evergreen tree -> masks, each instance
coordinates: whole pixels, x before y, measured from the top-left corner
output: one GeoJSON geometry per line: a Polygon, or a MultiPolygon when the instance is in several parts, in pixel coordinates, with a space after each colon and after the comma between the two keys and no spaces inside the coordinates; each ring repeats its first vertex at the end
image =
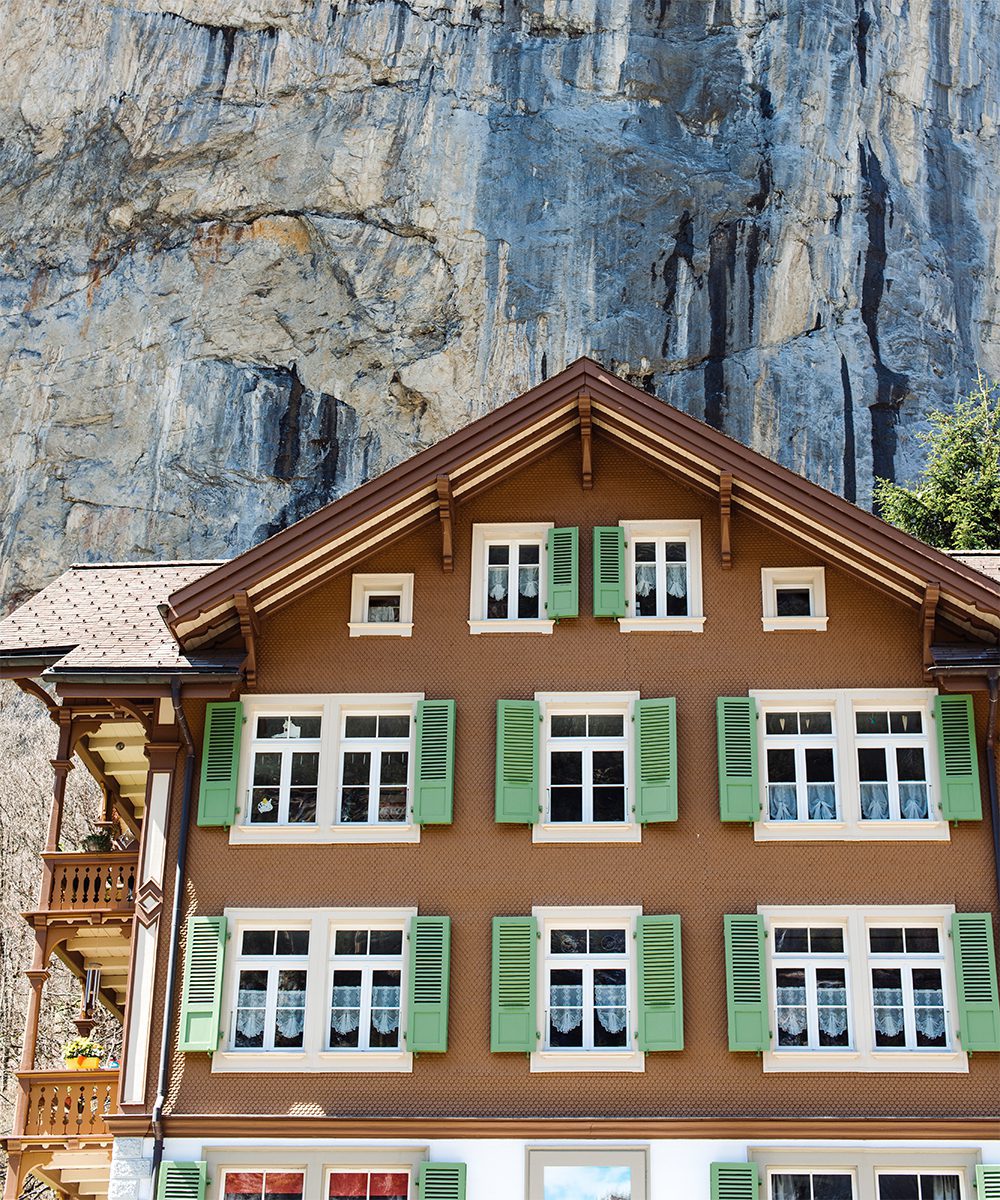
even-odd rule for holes
{"type": "Polygon", "coordinates": [[[917,436],[927,447],[929,457],[920,478],[911,488],[883,479],[877,480],[874,493],[875,509],[886,521],[936,547],[948,550],[992,549],[1000,546],[1000,382],[987,382],[980,373],[976,389],[950,412],[934,411],[929,416],[931,430],[917,436]]]}

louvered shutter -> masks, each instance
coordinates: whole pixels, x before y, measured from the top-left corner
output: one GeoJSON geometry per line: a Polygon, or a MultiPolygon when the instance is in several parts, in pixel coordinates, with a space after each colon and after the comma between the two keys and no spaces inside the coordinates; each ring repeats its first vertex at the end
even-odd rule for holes
{"type": "Polygon", "coordinates": [[[757,753],[756,704],[752,697],[719,697],[717,701],[718,761],[721,820],[726,821],[755,822],[760,815],[761,807],[758,779],[757,753]]]}
{"type": "Polygon", "coordinates": [[[499,700],[497,707],[497,732],[495,798],[495,818],[497,822],[536,824],[539,813],[539,732],[540,710],[537,701],[499,700]]]}
{"type": "Polygon", "coordinates": [[[954,913],[951,926],[958,995],[959,1037],[962,1048],[966,1051],[1000,1051],[1000,1007],[991,913],[954,913]]]}
{"type": "Polygon", "coordinates": [[[712,1163],[710,1168],[711,1190],[711,1200],[758,1200],[759,1192],[759,1179],[756,1164],[750,1163],[712,1163]]]}
{"type": "Polygon", "coordinates": [[[978,1164],[976,1168],[976,1200],[1000,1200],[1000,1165],[986,1165],[978,1164]]]}
{"type": "Polygon", "coordinates": [[[536,990],[537,922],[534,917],[495,917],[493,921],[492,962],[491,1052],[532,1052],[536,1047],[536,990]]]}
{"type": "Polygon", "coordinates": [[[680,917],[676,915],[639,916],[637,923],[638,973],[638,1045],[642,1051],[667,1051],[684,1049],[680,917]]]}
{"type": "Polygon", "coordinates": [[[729,1048],[733,1051],[764,1051],[770,1048],[770,1037],[765,958],[763,917],[755,914],[737,914],[724,917],[728,1018],[729,1048]]]}
{"type": "Polygon", "coordinates": [[[238,702],[208,703],[203,741],[197,822],[199,826],[231,826],[236,814],[236,796],[243,714],[243,705],[238,702]]]}
{"type": "Polygon", "coordinates": [[[416,761],[413,809],[415,823],[420,824],[450,824],[452,820],[454,771],[456,708],[454,700],[423,700],[418,702],[416,713],[416,761]]]}
{"type": "Polygon", "coordinates": [[[183,1051],[198,1051],[215,1052],[219,1042],[222,998],[222,981],[228,920],[223,916],[195,916],[188,921],[183,982],[182,987],[179,1049],[183,1051]]]}
{"type": "Polygon", "coordinates": [[[466,1190],[466,1163],[423,1162],[418,1166],[417,1193],[418,1200],[465,1200],[466,1190]]]}
{"type": "Polygon", "coordinates": [[[546,606],[546,616],[552,619],[576,618],[579,612],[578,563],[579,530],[574,527],[549,529],[547,537],[548,591],[546,606]]]}
{"type": "Polygon", "coordinates": [[[595,617],[624,617],[626,613],[625,566],[625,544],[623,527],[595,527],[593,533],[593,613],[595,617]]]}
{"type": "Polygon", "coordinates": [[[939,790],[941,814],[947,820],[982,820],[981,790],[973,711],[972,695],[936,695],[934,709],[937,734],[939,773],[939,790]]]}
{"type": "Polygon", "coordinates": [[[675,698],[639,700],[635,704],[636,778],[637,793],[635,807],[636,819],[641,823],[677,820],[678,810],[677,771],[676,702],[675,698]]]}
{"type": "Polygon", "coordinates": [[[203,1161],[161,1161],[157,1187],[157,1200],[204,1200],[207,1184],[207,1163],[203,1161]]]}
{"type": "Polygon", "coordinates": [[[408,1049],[413,1052],[443,1052],[447,1050],[449,998],[450,941],[450,918],[434,916],[413,916],[409,924],[409,999],[405,1038],[408,1049]]]}

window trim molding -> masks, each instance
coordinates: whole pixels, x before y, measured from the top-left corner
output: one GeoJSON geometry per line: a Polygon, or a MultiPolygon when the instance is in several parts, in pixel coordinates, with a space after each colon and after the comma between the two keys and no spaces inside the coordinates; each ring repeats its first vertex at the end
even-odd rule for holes
{"type": "Polygon", "coordinates": [[[426,697],[424,692],[400,692],[396,693],[349,693],[319,694],[299,693],[247,694],[242,697],[247,732],[241,740],[239,769],[237,779],[237,815],[229,833],[229,845],[420,843],[422,827],[412,820],[412,776],[415,766],[416,705],[426,697]],[[404,824],[346,825],[336,822],[341,771],[342,725],[343,710],[366,709],[410,709],[411,718],[410,783],[408,803],[409,820],[404,824]],[[245,822],[250,773],[253,721],[271,711],[300,711],[322,717],[316,823],[308,825],[253,825],[245,822]]]}
{"type": "Polygon", "coordinates": [[[207,1193],[210,1200],[224,1200],[223,1177],[227,1171],[303,1171],[304,1178],[303,1197],[322,1196],[329,1171],[342,1169],[377,1170],[384,1168],[405,1170],[410,1173],[411,1196],[415,1195],[414,1183],[419,1165],[429,1160],[429,1146],[333,1145],[318,1149],[300,1145],[264,1147],[243,1145],[213,1145],[204,1148],[203,1155],[208,1164],[209,1186],[207,1193]]]}
{"type": "Polygon", "coordinates": [[[414,573],[357,573],[352,575],[350,618],[348,625],[349,637],[376,636],[411,637],[413,628],[413,603],[414,573]],[[367,592],[382,590],[388,593],[400,592],[400,622],[394,623],[368,622],[365,618],[365,601],[367,592]]]}
{"type": "Polygon", "coordinates": [[[406,940],[411,918],[419,914],[416,907],[256,908],[228,907],[224,910],[232,935],[225,957],[221,994],[224,1029],[219,1048],[211,1057],[212,1074],[295,1073],[412,1073],[413,1053],[405,1049],[405,1031],[409,1014],[407,1006],[409,990],[409,957],[406,940]],[[400,981],[400,1049],[393,1051],[343,1051],[327,1049],[323,1031],[327,1017],[332,979],[332,929],[343,924],[399,926],[403,932],[400,981]],[[230,1046],[237,979],[238,935],[247,927],[309,927],[310,945],[308,953],[304,1042],[303,1050],[260,1052],[234,1049],[230,1046]]]}
{"type": "Polygon", "coordinates": [[[596,1147],[592,1144],[554,1146],[550,1144],[541,1146],[526,1145],[524,1149],[525,1200],[544,1200],[544,1168],[548,1166],[628,1165],[631,1169],[631,1200],[647,1200],[649,1184],[649,1146],[632,1144],[596,1147]]]}
{"type": "Polygon", "coordinates": [[[982,1160],[979,1149],[951,1147],[940,1148],[906,1146],[871,1147],[862,1144],[822,1146],[779,1146],[750,1144],[747,1149],[747,1161],[756,1164],[764,1181],[763,1200],[770,1200],[769,1177],[772,1173],[803,1171],[851,1170],[857,1185],[855,1200],[878,1200],[877,1176],[881,1171],[907,1173],[955,1173],[960,1175],[963,1189],[962,1200],[973,1200],[975,1168],[982,1160]]]}
{"type": "MultiPolygon", "coordinates": [[[[642,905],[610,906],[537,906],[532,907],[532,915],[536,918],[540,935],[536,976],[536,1009],[539,1025],[543,1024],[546,1005],[545,965],[547,957],[546,944],[546,928],[556,922],[575,921],[587,927],[594,923],[627,922],[628,968],[629,979],[628,992],[631,1049],[599,1051],[589,1050],[534,1050],[529,1056],[531,1073],[618,1073],[645,1072],[645,1052],[637,1048],[635,1026],[638,1021],[638,985],[637,918],[643,914],[642,905]]],[[[542,1030],[538,1045],[544,1045],[545,1036],[542,1030]]]]}
{"type": "Polygon", "coordinates": [[[755,841],[951,841],[950,824],[940,816],[938,747],[934,722],[934,698],[938,695],[937,688],[912,688],[858,689],[749,690],[748,695],[756,701],[758,716],[756,733],[758,750],[760,817],[753,824],[755,841]],[[764,712],[775,708],[802,709],[813,706],[833,708],[835,732],[835,765],[840,813],[839,821],[799,821],[773,822],[767,819],[766,748],[764,712]],[[906,707],[921,708],[925,723],[927,778],[931,818],[919,821],[862,821],[854,723],[854,710],[874,707],[897,708],[906,707]]]}
{"type": "Polygon", "coordinates": [[[774,941],[770,931],[781,922],[844,925],[849,999],[848,1016],[854,1044],[851,1050],[789,1049],[763,1052],[763,1073],[840,1073],[929,1074],[968,1073],[968,1054],[957,1044],[957,983],[949,933],[955,905],[758,905],[757,912],[765,921],[765,957],[769,1021],[774,1022],[774,941]],[[931,924],[939,927],[946,1014],[951,1049],[942,1051],[876,1048],[869,983],[869,954],[866,932],[870,923],[931,924]]]}
{"type": "Polygon", "coordinates": [[[548,586],[547,536],[555,522],[478,523],[472,525],[472,547],[469,618],[468,624],[471,635],[489,633],[521,633],[552,634],[556,621],[544,617],[519,619],[491,620],[486,618],[484,599],[486,580],[485,550],[487,542],[494,540],[505,541],[512,540],[539,541],[541,546],[539,558],[539,614],[544,613],[548,586]]]}
{"type": "Polygon", "coordinates": [[[825,566],[808,567],[761,567],[762,605],[762,625],[764,631],[801,630],[826,631],[828,624],[825,581],[825,566]],[[779,616],[777,612],[777,587],[789,585],[807,586],[810,590],[812,614],[808,616],[779,616]]]}
{"type": "Polygon", "coordinates": [[[625,562],[625,583],[626,603],[629,615],[617,619],[620,632],[703,632],[706,619],[704,612],[701,519],[684,520],[620,520],[619,525],[624,531],[626,547],[625,562]],[[636,536],[643,534],[652,537],[674,538],[686,541],[688,546],[688,616],[635,617],[635,576],[634,543],[636,536]]]}

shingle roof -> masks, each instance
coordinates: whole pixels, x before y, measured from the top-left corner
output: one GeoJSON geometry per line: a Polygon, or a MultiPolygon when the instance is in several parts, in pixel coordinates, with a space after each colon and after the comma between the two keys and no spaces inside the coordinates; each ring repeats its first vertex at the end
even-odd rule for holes
{"type": "Polygon", "coordinates": [[[1000,581],[1000,550],[984,550],[980,551],[974,551],[952,552],[951,557],[979,571],[993,580],[1000,581]]]}
{"type": "Polygon", "coordinates": [[[243,655],[182,653],[158,609],[173,591],[203,575],[218,565],[216,561],[89,564],[74,565],[0,622],[0,657],[17,656],[49,657],[63,652],[48,670],[53,673],[140,670],[188,671],[203,669],[229,669],[240,664],[243,655]]]}

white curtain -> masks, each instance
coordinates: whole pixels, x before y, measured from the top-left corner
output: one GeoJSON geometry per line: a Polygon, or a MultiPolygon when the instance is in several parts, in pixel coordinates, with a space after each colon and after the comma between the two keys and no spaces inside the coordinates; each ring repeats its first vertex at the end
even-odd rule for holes
{"type": "MultiPolygon", "coordinates": [[[[945,1033],[945,1014],[943,1006],[943,993],[939,990],[914,990],[914,1009],[915,1025],[918,1032],[929,1039],[940,1039],[945,1033]]],[[[885,1036],[896,1037],[904,1031],[903,993],[901,989],[887,988],[877,988],[873,990],[875,1008],[874,1013],[876,1029],[885,1036]]]]}
{"type": "Polygon", "coordinates": [[[627,997],[625,985],[595,985],[595,1014],[599,1023],[610,1034],[620,1033],[627,1025],[627,997]]]}
{"type": "Polygon", "coordinates": [[[836,816],[836,793],[834,784],[808,784],[807,789],[807,801],[810,820],[834,820],[836,816]]]}
{"type": "MultiPolygon", "coordinates": [[[[245,1037],[253,1039],[259,1037],[265,1026],[265,1010],[261,1008],[251,1008],[245,1009],[241,1007],[237,1010],[236,1023],[237,1032],[245,1037]]],[[[240,993],[241,1003],[244,994],[240,993]]],[[[251,993],[251,995],[259,995],[259,993],[251,993]]]]}
{"type": "Polygon", "coordinates": [[[930,1194],[928,1197],[927,1176],[924,1177],[923,1186],[924,1200],[960,1200],[960,1188],[959,1177],[954,1175],[934,1176],[931,1180],[930,1194]]]}
{"type": "Polygon", "coordinates": [[[551,985],[550,990],[550,1019],[553,1026],[559,1033],[567,1034],[582,1024],[583,1016],[582,1008],[583,996],[583,989],[581,985],[551,985]]]}
{"type": "Polygon", "coordinates": [[[302,998],[303,1007],[297,1008],[279,1008],[276,1013],[276,1028],[285,1037],[296,1037],[302,1034],[304,1027],[304,993],[298,993],[302,998]]]}
{"type": "MultiPolygon", "coordinates": [[[[846,990],[841,988],[820,988],[817,993],[818,1007],[818,1023],[820,1031],[831,1037],[841,1036],[847,1029],[846,990]]],[[[777,988],[778,1026],[784,1032],[793,1036],[801,1035],[807,1028],[806,989],[801,987],[777,988]]]]}
{"type": "MultiPolygon", "coordinates": [[[[334,987],[332,1001],[331,1027],[342,1036],[359,1029],[361,1017],[361,987],[334,987]]],[[[396,985],[372,988],[372,1011],[371,1018],[374,1028],[381,1034],[391,1033],[399,1027],[400,988],[396,985]]]]}
{"type": "Polygon", "coordinates": [[[395,623],[396,619],[396,612],[391,606],[378,606],[369,609],[369,617],[373,623],[395,623]]]}
{"type": "Polygon", "coordinates": [[[794,784],[769,784],[768,787],[770,819],[776,821],[795,820],[797,816],[797,807],[796,788],[794,784]]]}
{"type": "Polygon", "coordinates": [[[687,595],[687,569],[685,563],[666,563],[666,590],[669,595],[679,599],[687,595]]]}
{"type": "Polygon", "coordinates": [[[635,588],[637,596],[645,597],[655,590],[656,582],[656,563],[636,563],[636,575],[635,588]]]}
{"type": "Polygon", "coordinates": [[[490,567],[488,571],[488,593],[491,599],[498,601],[505,599],[508,593],[508,571],[506,567],[490,567]]]}
{"type": "Polygon", "coordinates": [[[527,598],[535,598],[538,594],[538,573],[536,568],[526,568],[522,567],[519,571],[519,593],[527,598]]]}
{"type": "Polygon", "coordinates": [[[866,819],[873,820],[885,820],[889,818],[889,792],[887,783],[874,783],[868,782],[861,784],[862,817],[866,819]]]}
{"type": "Polygon", "coordinates": [[[810,1188],[808,1176],[771,1175],[771,1195],[770,1200],[809,1200],[810,1188]]]}
{"type": "Polygon", "coordinates": [[[777,1002],[778,1010],[777,1021],[780,1029],[789,1035],[797,1036],[803,1033],[807,1028],[806,989],[802,987],[778,987],[777,992],[777,1002]]]}
{"type": "Polygon", "coordinates": [[[924,782],[899,783],[900,808],[903,819],[914,820],[926,819],[928,815],[927,788],[924,782]]]}

